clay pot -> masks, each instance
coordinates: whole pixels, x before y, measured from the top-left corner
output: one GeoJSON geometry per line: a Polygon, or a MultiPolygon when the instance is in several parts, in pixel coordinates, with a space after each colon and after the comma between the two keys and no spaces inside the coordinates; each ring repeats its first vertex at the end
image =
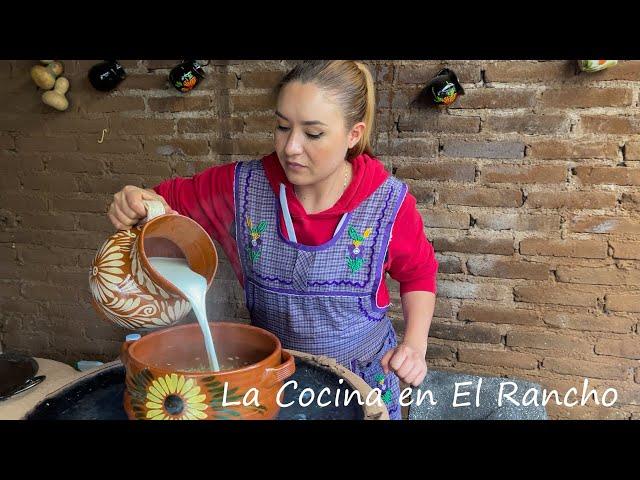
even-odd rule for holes
{"type": "Polygon", "coordinates": [[[145,202],[149,215],[136,226],[128,230],[121,230],[109,237],[98,251],[91,266],[89,281],[93,306],[103,318],[127,329],[153,329],[173,325],[184,319],[191,309],[190,303],[175,286],[164,278],[150,265],[148,258],[156,256],[180,258],[186,258],[191,269],[206,278],[209,289],[216,273],[218,262],[217,251],[210,237],[200,225],[188,217],[175,214],[165,214],[162,203],[155,201],[145,202]]]}
{"type": "Polygon", "coordinates": [[[121,352],[121,358],[126,370],[126,388],[124,398],[124,407],[129,419],[177,420],[182,419],[274,419],[280,410],[275,398],[285,379],[295,373],[295,364],[292,354],[281,349],[281,343],[275,335],[258,327],[242,324],[222,322],[210,323],[213,338],[221,368],[218,373],[200,369],[207,359],[203,336],[198,324],[190,324],[164,329],[145,336],[138,340],[124,343],[121,352]],[[226,369],[227,359],[237,357],[234,362],[239,368],[226,369]],[[257,390],[257,402],[250,402],[254,395],[246,393],[253,388],[257,390]],[[223,405],[233,402],[241,403],[233,406],[223,405]],[[247,399],[248,406],[243,405],[243,398],[247,399]]]}

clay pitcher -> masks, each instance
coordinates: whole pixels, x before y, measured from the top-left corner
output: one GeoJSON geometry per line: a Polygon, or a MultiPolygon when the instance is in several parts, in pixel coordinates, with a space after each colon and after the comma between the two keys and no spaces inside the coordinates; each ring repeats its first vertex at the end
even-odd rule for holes
{"type": "Polygon", "coordinates": [[[144,201],[148,216],[131,229],[118,231],[105,241],[92,262],[89,279],[93,306],[104,319],[131,330],[154,329],[173,325],[184,319],[191,309],[190,303],[175,286],[159,274],[150,264],[148,257],[164,257],[185,258],[191,269],[206,278],[209,289],[216,273],[218,262],[217,251],[210,237],[200,225],[188,217],[176,214],[166,214],[162,203],[158,201],[144,201]]]}

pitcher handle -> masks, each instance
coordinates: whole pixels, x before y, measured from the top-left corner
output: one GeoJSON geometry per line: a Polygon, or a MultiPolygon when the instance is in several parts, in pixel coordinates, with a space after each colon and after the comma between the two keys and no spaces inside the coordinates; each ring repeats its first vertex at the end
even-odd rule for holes
{"type": "Polygon", "coordinates": [[[143,203],[146,209],[147,213],[146,217],[142,218],[137,225],[141,226],[154,218],[166,213],[163,203],[157,200],[142,200],[143,203]]]}

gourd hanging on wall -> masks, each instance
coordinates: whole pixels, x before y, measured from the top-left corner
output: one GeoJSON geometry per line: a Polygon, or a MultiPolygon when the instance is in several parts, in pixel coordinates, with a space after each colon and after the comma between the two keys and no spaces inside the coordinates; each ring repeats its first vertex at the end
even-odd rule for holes
{"type": "MultiPolygon", "coordinates": [[[[169,74],[170,83],[179,91],[183,93],[191,91],[205,76],[203,65],[196,60],[187,60],[172,69],[169,74]]],[[[209,65],[208,61],[204,66],[209,65]]]]}
{"type": "Polygon", "coordinates": [[[455,73],[451,70],[447,68],[444,68],[427,84],[423,92],[432,104],[439,105],[449,106],[457,99],[459,95],[464,95],[464,90],[460,84],[455,73]]]}
{"type": "Polygon", "coordinates": [[[94,65],[89,71],[88,77],[90,82],[95,89],[106,92],[114,89],[121,82],[126,78],[126,70],[115,60],[108,60],[101,63],[94,65]]]}
{"type": "Polygon", "coordinates": [[[42,101],[47,105],[60,111],[68,109],[69,103],[65,95],[69,88],[69,80],[61,76],[64,70],[64,66],[61,62],[52,60],[41,60],[42,65],[36,65],[31,68],[30,75],[36,85],[45,91],[42,95],[42,101]]]}
{"type": "Polygon", "coordinates": [[[579,60],[578,62],[580,70],[586,72],[595,72],[603,70],[611,67],[617,65],[618,61],[616,60],[579,60]]]}

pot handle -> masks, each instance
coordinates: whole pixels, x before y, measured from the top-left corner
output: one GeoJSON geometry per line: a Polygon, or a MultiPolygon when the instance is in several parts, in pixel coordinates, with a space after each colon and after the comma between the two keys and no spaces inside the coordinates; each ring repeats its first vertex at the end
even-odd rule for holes
{"type": "Polygon", "coordinates": [[[119,357],[122,364],[126,366],[128,363],[128,359],[129,355],[128,351],[131,344],[134,343],[134,340],[129,340],[131,341],[126,341],[122,344],[119,357]]]}
{"type": "Polygon", "coordinates": [[[279,366],[272,368],[267,368],[264,375],[260,387],[269,388],[291,376],[295,371],[295,364],[294,357],[289,352],[282,350],[282,356],[283,362],[279,366]]]}
{"type": "Polygon", "coordinates": [[[138,225],[142,225],[146,223],[154,218],[166,213],[163,203],[157,200],[143,200],[143,203],[147,210],[147,214],[144,218],[139,221],[138,225]]]}

